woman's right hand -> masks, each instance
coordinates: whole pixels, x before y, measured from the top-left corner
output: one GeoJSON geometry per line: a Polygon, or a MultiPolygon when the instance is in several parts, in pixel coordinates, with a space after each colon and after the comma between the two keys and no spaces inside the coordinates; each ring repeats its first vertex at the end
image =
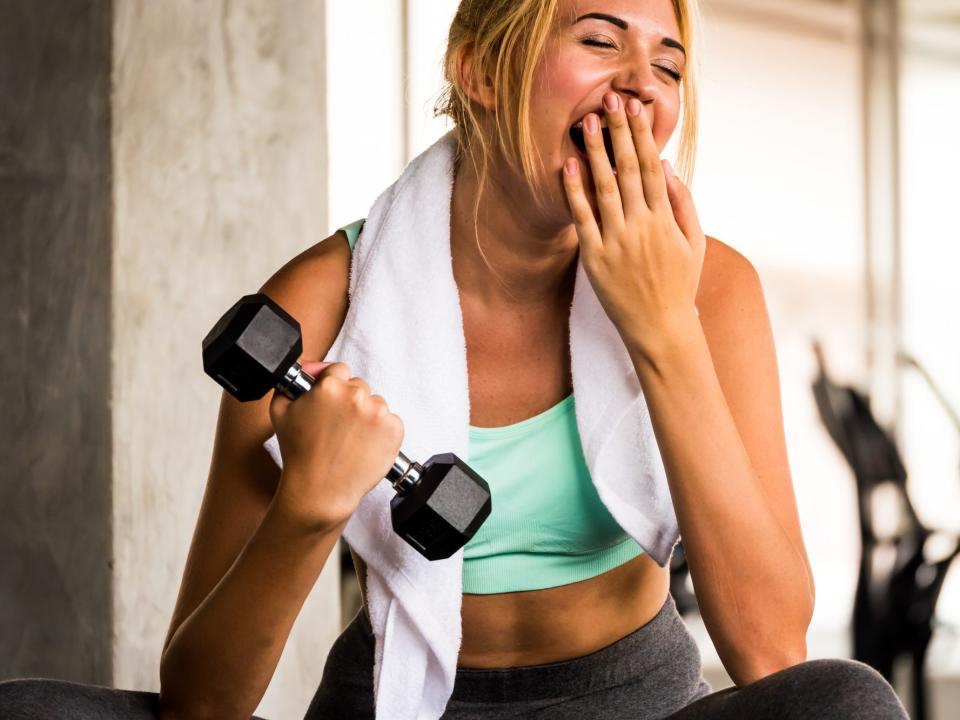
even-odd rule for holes
{"type": "Polygon", "coordinates": [[[302,369],[317,379],[312,389],[292,402],[277,391],[270,403],[270,415],[283,458],[283,471],[274,501],[277,510],[291,522],[309,531],[326,531],[346,524],[364,495],[386,477],[399,451],[404,433],[401,418],[390,412],[382,396],[371,394],[368,384],[358,377],[351,377],[349,367],[345,363],[305,362],[302,369]]]}

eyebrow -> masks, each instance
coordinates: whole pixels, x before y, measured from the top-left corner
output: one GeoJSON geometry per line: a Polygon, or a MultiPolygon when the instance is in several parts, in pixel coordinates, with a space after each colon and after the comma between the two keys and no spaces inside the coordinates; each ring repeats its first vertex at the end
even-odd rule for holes
{"type": "MultiPolygon", "coordinates": [[[[624,31],[629,28],[628,23],[621,18],[604,13],[594,12],[590,12],[576,19],[575,24],[587,19],[597,19],[611,23],[624,31]]],[[[686,58],[686,52],[684,47],[681,43],[674,39],[669,37],[662,37],[660,44],[663,46],[673,48],[679,50],[686,58]]]]}

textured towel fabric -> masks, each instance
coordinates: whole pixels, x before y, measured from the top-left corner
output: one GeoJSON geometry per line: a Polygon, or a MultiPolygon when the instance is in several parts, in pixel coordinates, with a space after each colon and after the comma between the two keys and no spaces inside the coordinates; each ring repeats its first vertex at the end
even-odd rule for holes
{"type": "MultiPolygon", "coordinates": [[[[368,215],[352,257],[349,286],[350,304],[342,328],[325,359],[346,362],[356,376],[364,378],[404,422],[403,451],[420,462],[438,452],[452,452],[468,462],[469,399],[465,340],[458,291],[453,278],[450,242],[450,223],[455,137],[452,130],[409,163],[397,181],[379,196],[368,215]]],[[[367,494],[344,530],[346,541],[367,563],[368,604],[375,637],[374,684],[378,720],[434,720],[441,716],[453,689],[461,636],[461,592],[462,550],[444,561],[427,561],[392,531],[390,516],[391,485],[385,480],[367,494]]],[[[660,566],[665,566],[680,535],[662,461],[636,373],[623,342],[601,306],[580,262],[570,314],[570,348],[578,430],[588,467],[600,497],[616,520],[660,566]]],[[[277,463],[282,464],[275,435],[264,444],[277,463]]]]}

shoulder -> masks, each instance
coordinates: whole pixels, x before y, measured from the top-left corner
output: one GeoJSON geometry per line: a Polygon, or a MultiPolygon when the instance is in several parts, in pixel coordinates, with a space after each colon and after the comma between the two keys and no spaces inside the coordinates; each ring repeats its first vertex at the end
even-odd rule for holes
{"type": "Polygon", "coordinates": [[[725,382],[744,382],[752,372],[770,378],[776,374],[776,360],[772,329],[760,276],[754,266],[745,256],[729,245],[707,235],[707,244],[696,303],[700,321],[718,374],[725,382]]]}
{"type": "Polygon", "coordinates": [[[696,301],[700,321],[712,352],[716,353],[729,344],[744,344],[746,336],[753,346],[770,344],[771,330],[765,297],[759,273],[747,257],[729,245],[711,236],[706,236],[707,243],[696,301]]]}
{"type": "Polygon", "coordinates": [[[725,308],[742,301],[750,295],[755,300],[758,293],[762,296],[760,278],[753,264],[742,254],[734,248],[714,237],[707,235],[704,260],[697,297],[697,306],[701,315],[725,308]]]}
{"type": "Polygon", "coordinates": [[[778,367],[772,329],[760,277],[754,265],[742,254],[727,244],[708,236],[697,302],[700,322],[718,378],[730,403],[747,403],[750,397],[756,397],[757,387],[766,387],[770,401],[778,391],[778,367]]]}
{"type": "Polygon", "coordinates": [[[294,257],[273,274],[260,289],[286,310],[300,323],[303,336],[303,359],[323,359],[338,334],[347,310],[351,251],[346,235],[342,229],[294,257]]]}

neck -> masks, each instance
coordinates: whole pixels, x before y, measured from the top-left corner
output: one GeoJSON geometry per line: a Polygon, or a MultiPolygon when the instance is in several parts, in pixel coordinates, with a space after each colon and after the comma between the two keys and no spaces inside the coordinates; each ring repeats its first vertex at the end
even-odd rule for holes
{"type": "Polygon", "coordinates": [[[474,225],[474,209],[480,182],[469,160],[465,159],[455,174],[451,207],[451,245],[454,278],[461,294],[488,307],[521,307],[571,305],[579,246],[575,229],[568,218],[549,218],[532,211],[534,200],[524,179],[491,166],[474,225]]]}

